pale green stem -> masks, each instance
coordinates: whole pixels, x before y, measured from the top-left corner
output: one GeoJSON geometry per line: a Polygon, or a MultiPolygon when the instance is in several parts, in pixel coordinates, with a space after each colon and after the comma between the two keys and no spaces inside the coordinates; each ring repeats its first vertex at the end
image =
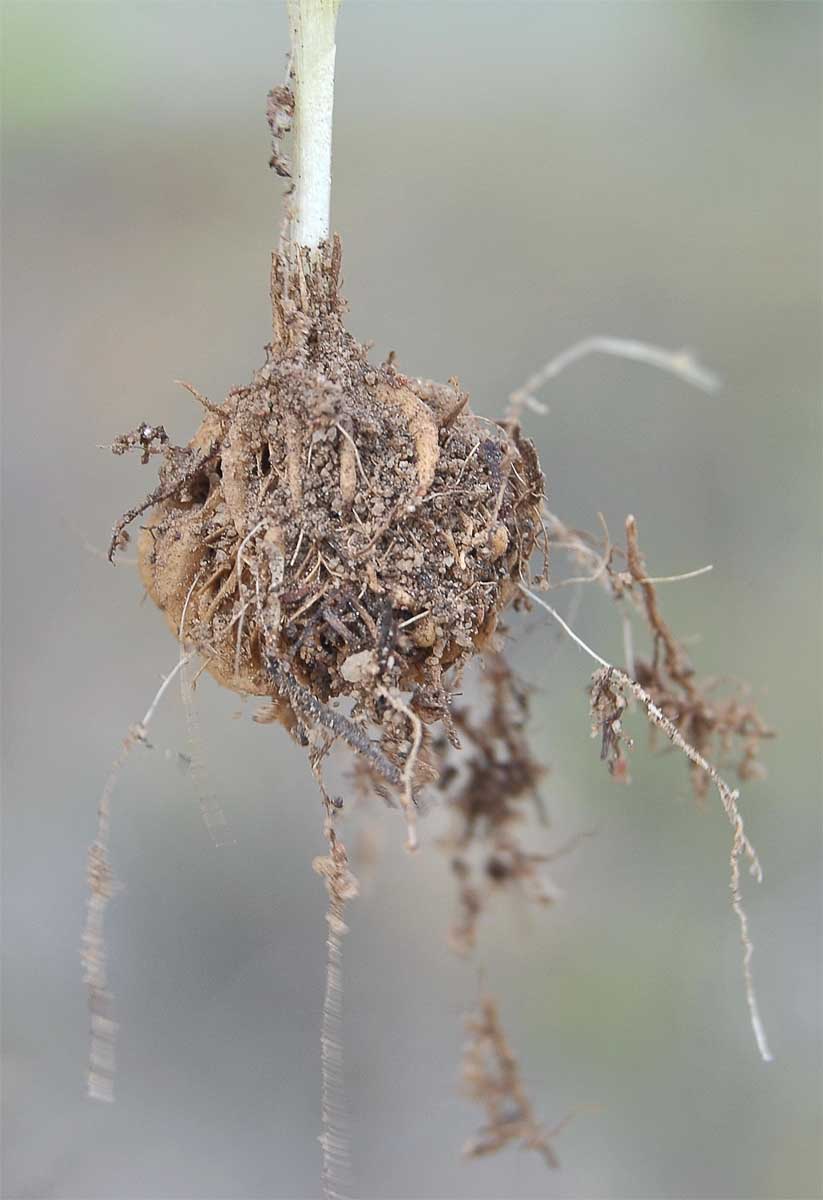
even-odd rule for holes
{"type": "Polygon", "coordinates": [[[291,238],[297,245],[314,249],[329,238],[335,51],[335,29],[340,0],[287,0],[292,48],[292,70],[295,102],[293,168],[296,190],[291,238]]]}

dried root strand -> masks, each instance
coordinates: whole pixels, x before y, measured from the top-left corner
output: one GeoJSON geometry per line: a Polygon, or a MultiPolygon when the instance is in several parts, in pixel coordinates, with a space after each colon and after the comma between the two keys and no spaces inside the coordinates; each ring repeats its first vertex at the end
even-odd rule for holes
{"type": "Polygon", "coordinates": [[[750,873],[758,882],[762,882],[762,870],[757,853],[745,833],[742,816],[738,807],[739,792],[731,788],[708,759],[685,738],[675,722],[665,714],[641,684],[610,664],[587,645],[545,600],[521,584],[521,591],[551,615],[575,643],[600,665],[592,677],[591,700],[593,734],[601,737],[601,754],[613,762],[621,757],[621,741],[625,741],[622,729],[622,718],[626,705],[624,692],[629,692],[642,706],[651,725],[662,731],[669,740],[716,788],[733,833],[730,855],[730,888],[732,908],[738,920],[743,951],[743,968],[746,998],[753,1032],[762,1059],[767,1062],[772,1059],[757,1003],[751,966],[753,947],[740,891],[740,856],[748,858],[750,873]]]}
{"type": "MultiPolygon", "coordinates": [[[[477,713],[458,708],[452,712],[452,723],[435,748],[440,754],[440,786],[455,817],[455,828],[443,845],[451,854],[451,865],[458,887],[459,912],[450,932],[451,947],[464,956],[475,949],[479,919],[490,901],[503,890],[515,889],[533,903],[549,905],[558,894],[544,870],[552,855],[529,851],[517,829],[531,803],[545,825],[546,820],[537,787],[546,770],[533,758],[526,734],[529,712],[529,694],[500,653],[490,654],[482,677],[490,695],[487,712],[477,713]],[[466,744],[466,753],[460,758],[461,740],[466,744]]],[[[468,1018],[462,1073],[465,1091],[485,1108],[487,1122],[463,1149],[469,1158],[495,1153],[513,1141],[539,1152],[550,1166],[557,1166],[549,1132],[538,1124],[522,1083],[519,1065],[502,1031],[495,1000],[487,994],[480,998],[479,1011],[468,1018]]],[[[556,853],[568,852],[571,844],[556,853]]]]}
{"type": "Polygon", "coordinates": [[[633,361],[662,370],[707,393],[718,391],[721,382],[716,375],[699,364],[689,350],[668,351],[660,347],[639,341],[610,336],[596,335],[579,341],[547,362],[510,396],[507,417],[509,421],[517,420],[525,406],[542,415],[548,410],[535,398],[537,391],[571,365],[592,354],[603,354],[633,361]]]}
{"type": "Polygon", "coordinates": [[[88,1004],[90,1019],[90,1049],[87,1087],[89,1098],[111,1102],[114,1098],[115,1057],[117,1025],[114,1019],[114,1000],[108,981],[104,928],[105,915],[109,900],[118,892],[119,886],[114,877],[109,858],[112,796],[119,776],[132,749],[138,743],[146,744],[147,731],[161,698],[175,677],[189,661],[191,655],[183,655],[162,683],[142,720],[130,727],[100,796],[95,839],[88,851],[87,866],[88,898],[85,924],[81,940],[81,956],[84,980],[88,990],[88,1004]]]}
{"type": "Polygon", "coordinates": [[[191,383],[183,380],[175,380],[174,382],[188,392],[202,407],[207,412],[211,413],[224,423],[228,421],[228,414],[225,407],[217,405],[210,401],[191,383]]]}
{"type": "Polygon", "coordinates": [[[92,1099],[109,1102],[114,1100],[114,1088],[117,1024],[114,1018],[114,1001],[108,982],[104,926],[105,915],[109,900],[116,894],[119,886],[114,877],[109,858],[111,799],[115,783],[132,747],[142,734],[138,726],[132,726],[112,767],[99,801],[96,837],[87,855],[87,880],[89,892],[87,901],[86,918],[81,940],[81,955],[84,982],[87,988],[90,1029],[89,1060],[87,1078],[87,1094],[92,1099]]]}
{"type": "MultiPolygon", "coordinates": [[[[189,605],[203,572],[202,568],[194,577],[184,602],[178,632],[180,664],[180,694],[185,716],[188,738],[191,777],[195,788],[202,819],[215,848],[233,844],[234,840],[229,834],[226,816],[209,787],[202,747],[203,745],[194,699],[195,678],[190,678],[189,669],[195,651],[187,646],[186,621],[189,605]]],[[[205,664],[199,668],[198,674],[205,669],[205,664]]]]}
{"type": "MultiPolygon", "coordinates": [[[[701,757],[728,754],[735,742],[743,747],[737,770],[742,780],[761,778],[766,773],[758,757],[760,741],[774,736],[754,706],[738,695],[722,698],[712,696],[713,681],[699,681],[685,650],[663,618],[660,609],[654,580],[648,576],[639,546],[636,519],[629,515],[626,520],[626,570],[622,572],[611,571],[610,578],[613,594],[619,599],[625,591],[639,590],[642,611],[653,640],[653,653],[651,662],[635,657],[635,679],[643,686],[657,706],[701,757]]],[[[707,793],[710,775],[691,758],[694,791],[700,799],[707,793]]]]}
{"type": "MultiPolygon", "coordinates": [[[[115,553],[122,543],[124,533],[128,525],[145,511],[179,494],[186,485],[205,471],[219,457],[215,452],[208,451],[188,455],[187,461],[169,472],[169,478],[162,479],[159,485],[145,497],[141,503],[133,507],[120,517],[114,527],[108,551],[108,560],[113,563],[115,553]]],[[[113,452],[123,454],[123,450],[116,450],[113,445],[113,452]]],[[[144,457],[142,461],[147,462],[148,458],[144,457]]]]}
{"type": "Polygon", "coordinates": [[[464,1145],[464,1154],[468,1157],[479,1157],[494,1153],[513,1142],[519,1142],[523,1148],[534,1150],[541,1154],[548,1166],[556,1168],[560,1165],[550,1140],[552,1134],[538,1122],[522,1081],[519,1064],[505,1036],[494,999],[489,994],[480,997],[479,1010],[466,1018],[467,1039],[464,1050],[462,1072],[464,1089],[471,1098],[483,1106],[487,1121],[474,1137],[464,1145]]]}
{"type": "Polygon", "coordinates": [[[636,519],[630,514],[625,521],[627,567],[632,579],[641,590],[648,624],[656,642],[663,646],[665,666],[672,680],[681,687],[688,698],[695,696],[694,671],[668,625],[664,622],[658,606],[655,586],[648,577],[639,548],[636,519]]]}
{"type": "MultiPolygon", "coordinates": [[[[324,880],[328,894],[327,927],[327,968],[321,1032],[321,1114],[322,1186],[325,1200],[336,1200],[343,1195],[340,1190],[350,1176],[351,1167],[346,1117],[343,1069],[342,1028],[343,1006],[342,939],[347,930],[344,917],[345,903],[358,895],[358,881],[349,869],[346,849],[337,836],[334,825],[336,807],[319,780],[325,803],[324,832],[328,843],[329,853],[314,860],[313,868],[324,880]]],[[[313,766],[317,778],[319,765],[317,761],[313,766]]]]}
{"type": "Polygon", "coordinates": [[[396,786],[402,785],[404,781],[400,769],[385,757],[363,729],[348,718],[320,701],[290,675],[276,658],[272,657],[268,660],[270,674],[278,690],[286,696],[299,716],[321,726],[336,737],[340,737],[357,753],[363,757],[374,771],[388,782],[396,786]]]}
{"type": "Polygon", "coordinates": [[[545,870],[549,855],[528,850],[518,829],[531,806],[546,823],[538,788],[547,770],[533,757],[526,732],[529,713],[529,695],[501,654],[490,655],[482,679],[490,695],[487,712],[475,715],[459,707],[453,711],[454,743],[442,738],[438,746],[441,756],[440,787],[454,816],[454,829],[443,844],[451,855],[451,867],[458,886],[459,914],[450,931],[450,943],[455,952],[466,955],[475,948],[479,920],[486,908],[503,890],[515,890],[529,901],[545,907],[559,894],[545,870]],[[458,735],[467,748],[462,758],[453,752],[458,735]]]}
{"type": "MultiPolygon", "coordinates": [[[[596,581],[617,600],[630,606],[623,614],[623,633],[627,673],[644,687],[660,710],[675,724],[685,739],[705,758],[725,758],[735,751],[739,779],[746,781],[765,777],[765,769],[759,758],[761,743],[775,736],[741,686],[728,696],[716,695],[716,679],[699,679],[684,647],[662,616],[656,585],[699,577],[713,568],[705,567],[678,574],[654,577],[648,573],[639,544],[637,524],[633,516],[626,517],[626,550],[613,545],[603,522],[605,533],[602,552],[591,535],[569,529],[557,516],[547,513],[547,523],[555,545],[568,551],[590,574],[564,580],[557,586],[596,581]],[[652,640],[652,654],[648,659],[636,653],[628,614],[635,613],[644,620],[652,640]]],[[[697,798],[704,798],[711,780],[696,764],[691,763],[691,782],[697,798]]],[[[608,759],[619,776],[624,779],[625,761],[615,757],[608,759]]]]}
{"type": "Polygon", "coordinates": [[[743,820],[738,806],[739,792],[729,787],[713,765],[685,740],[676,725],[661,710],[641,685],[617,668],[607,667],[595,672],[592,679],[592,711],[595,722],[595,732],[600,731],[605,743],[613,744],[621,735],[620,720],[625,705],[624,690],[630,692],[642,705],[651,724],[662,731],[672,744],[685,755],[688,760],[708,777],[716,787],[733,834],[730,856],[730,890],[732,907],[738,919],[743,955],[743,967],[746,997],[754,1036],[762,1059],[767,1062],[772,1060],[763,1024],[759,1014],[751,965],[753,948],[740,890],[740,857],[744,854],[748,861],[750,874],[760,883],[763,879],[762,868],[757,854],[745,832],[743,820]]]}

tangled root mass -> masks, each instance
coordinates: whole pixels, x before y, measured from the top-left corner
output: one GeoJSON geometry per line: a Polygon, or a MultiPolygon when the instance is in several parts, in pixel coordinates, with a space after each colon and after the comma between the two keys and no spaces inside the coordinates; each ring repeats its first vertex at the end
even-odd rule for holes
{"type": "Polygon", "coordinates": [[[456,380],[443,385],[406,377],[390,361],[376,367],[343,325],[344,304],[339,295],[340,247],[337,239],[314,255],[292,249],[287,257],[273,255],[272,288],[275,337],[250,385],[234,389],[220,406],[198,397],[207,411],[188,447],[172,446],[162,428],[145,425],[117,440],[115,450],[140,449],[143,461],[162,454],[159,486],[117,524],[111,553],[123,542],[126,523],[151,508],[139,539],[138,556],[145,589],[165,614],[175,637],[199,650],[216,681],[238,692],[271,697],[273,715],[301,742],[318,723],[359,751],[381,779],[397,786],[415,743],[415,786],[426,781],[426,755],[413,729],[441,721],[450,728],[448,687],[471,656],[493,644],[499,614],[518,597],[517,585],[542,534],[543,479],[533,447],[514,422],[495,423],[473,414],[456,380]],[[345,696],[352,702],[347,716],[334,703],[345,696]]]}
{"type": "MultiPolygon", "coordinates": [[[[590,565],[617,601],[627,596],[645,616],[655,646],[652,661],[634,660],[634,680],[589,650],[548,605],[527,588],[530,558],[539,546],[547,559],[543,478],[533,444],[522,436],[515,415],[496,423],[474,414],[456,379],[444,385],[405,376],[389,361],[375,366],[344,326],[337,239],[311,254],[293,246],[272,259],[273,340],[253,380],[214,405],[186,384],[206,413],[189,445],[173,446],[163,425],[141,424],[111,445],[117,455],[137,449],[144,464],[161,459],[158,485],[116,524],[109,557],[126,541],[128,524],[148,512],[138,543],[138,562],[145,587],[186,649],[197,652],[219,685],[270,699],[265,718],[278,721],[305,747],[324,800],[330,855],[317,863],[329,890],[329,973],[323,1031],[338,1023],[339,955],[343,905],[357,889],[333,826],[336,804],[322,786],[321,761],[338,738],[357,754],[357,780],[389,800],[399,798],[406,811],[411,846],[416,801],[422,788],[437,781],[459,822],[449,844],[461,902],[451,941],[460,952],[471,952],[485,902],[503,885],[516,885],[541,905],[554,898],[543,869],[550,856],[530,852],[516,835],[525,800],[534,799],[542,768],[531,756],[524,734],[528,698],[496,651],[498,623],[507,607],[536,600],[606,669],[593,678],[592,715],[604,756],[616,778],[627,779],[622,718],[628,690],[642,704],[651,723],[688,757],[698,794],[714,781],[735,833],[730,860],[732,904],[740,923],[747,1000],[760,1054],[770,1057],[754,994],[750,963],[752,948],[739,888],[741,854],[759,876],[759,862],[744,832],[736,796],[704,755],[710,743],[744,742],[741,776],[756,775],[758,742],[771,734],[750,703],[709,701],[661,613],[639,549],[634,518],[627,519],[626,570],[615,570],[608,531],[602,557],[552,515],[552,541],[590,565]],[[492,702],[483,722],[450,703],[465,666],[484,652],[492,702]],[[450,753],[462,736],[469,746],[461,772],[450,753]]],[[[535,1119],[490,1000],[473,1024],[464,1072],[469,1093],[485,1105],[487,1122],[466,1152],[484,1155],[516,1139],[556,1165],[549,1135],[535,1119]]],[[[93,1015],[107,1014],[110,1001],[100,943],[101,912],[110,893],[105,852],[109,793],[101,803],[101,832],[90,858],[92,897],[87,933],[87,971],[93,1015]]],[[[324,1061],[324,1163],[333,1163],[339,1140],[332,1113],[338,1061],[333,1047],[324,1061]]],[[[111,1093],[113,1022],[96,1025],[92,1045],[106,1049],[105,1070],[91,1070],[111,1093]]]]}

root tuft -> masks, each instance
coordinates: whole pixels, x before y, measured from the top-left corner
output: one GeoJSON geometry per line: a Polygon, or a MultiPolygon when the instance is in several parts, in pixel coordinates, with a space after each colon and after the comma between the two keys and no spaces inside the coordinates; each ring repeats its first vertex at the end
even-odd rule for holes
{"type": "Polygon", "coordinates": [[[110,547],[113,555],[128,524],[151,508],[137,548],[143,582],[178,638],[201,653],[217,682],[238,692],[277,699],[281,721],[300,742],[314,725],[349,744],[395,790],[406,819],[409,845],[415,844],[415,789],[425,756],[426,726],[449,721],[442,681],[491,644],[499,615],[517,595],[515,586],[541,533],[543,481],[534,451],[514,424],[506,428],[473,415],[457,381],[435,385],[402,375],[391,362],[375,367],[343,326],[339,286],[340,248],[335,239],[318,259],[296,249],[273,258],[273,343],[253,381],[216,406],[185,384],[206,412],[202,425],[187,447],[145,441],[139,430],[116,443],[164,456],[158,487],[118,521],[110,547]]]}

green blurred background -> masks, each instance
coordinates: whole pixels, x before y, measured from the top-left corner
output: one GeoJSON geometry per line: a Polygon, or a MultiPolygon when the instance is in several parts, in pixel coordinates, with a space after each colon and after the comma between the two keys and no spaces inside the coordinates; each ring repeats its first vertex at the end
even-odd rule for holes
{"type": "MultiPolygon", "coordinates": [[[[746,787],[742,803],[767,879],[746,889],[760,1001],[777,1061],[759,1063],[747,1021],[737,931],[726,892],[729,832],[716,802],[696,808],[681,761],[649,750],[638,718],[631,789],[611,784],[587,735],[587,660],[535,617],[520,624],[514,657],[537,688],[534,741],[551,770],[544,792],[553,825],[534,839],[550,848],[583,829],[598,833],[553,869],[565,899],[536,916],[505,902],[484,928],[480,954],[540,1113],[550,1122],[583,1109],[559,1141],[561,1172],[519,1151],[465,1165],[458,1154],[479,1116],[456,1090],[463,1015],[478,993],[476,968],[453,958],[444,941],[454,902],[435,810],[423,826],[424,850],[408,858],[396,814],[371,812],[384,847],[345,943],[347,1073],[357,1195],[368,1197],[817,1197],[821,1195],[821,770],[820,765],[821,5],[344,1],[339,25],[333,223],[342,235],[352,330],[414,375],[460,378],[480,413],[498,415],[508,392],[546,358],[592,332],[693,347],[726,381],[716,398],[632,363],[589,359],[548,390],[549,416],[527,418],[544,460],[552,509],[590,529],[601,509],[616,533],[631,510],[655,574],[715,563],[713,574],[666,588],[664,608],[678,632],[703,635],[691,652],[699,670],[747,678],[781,738],[767,748],[768,781],[746,787]]],[[[251,375],[268,337],[268,266],[282,190],[267,167],[266,89],[283,78],[287,22],[278,3],[65,3],[3,4],[4,788],[3,886],[4,1186],[7,1197],[308,1197],[318,1195],[319,1033],[324,967],[324,892],[309,863],[322,848],[319,805],[303,757],[276,727],[257,727],[240,701],[203,682],[198,703],[210,781],[238,844],[215,851],[201,823],[193,781],[173,763],[187,736],[177,697],[166,702],[151,732],[155,751],[133,755],[115,798],[112,859],[127,889],[111,906],[108,930],[121,1030],[117,1104],[101,1108],[84,1099],[87,1023],[79,960],[85,865],[101,785],[128,725],[141,715],[177,651],[128,566],[114,570],[84,547],[105,548],[114,518],[148,489],[150,471],[95,449],[142,419],[163,421],[176,441],[192,435],[199,412],[172,380],[186,378],[215,399],[251,375]]],[[[594,588],[581,597],[576,627],[606,655],[620,656],[620,625],[594,588]]]]}

